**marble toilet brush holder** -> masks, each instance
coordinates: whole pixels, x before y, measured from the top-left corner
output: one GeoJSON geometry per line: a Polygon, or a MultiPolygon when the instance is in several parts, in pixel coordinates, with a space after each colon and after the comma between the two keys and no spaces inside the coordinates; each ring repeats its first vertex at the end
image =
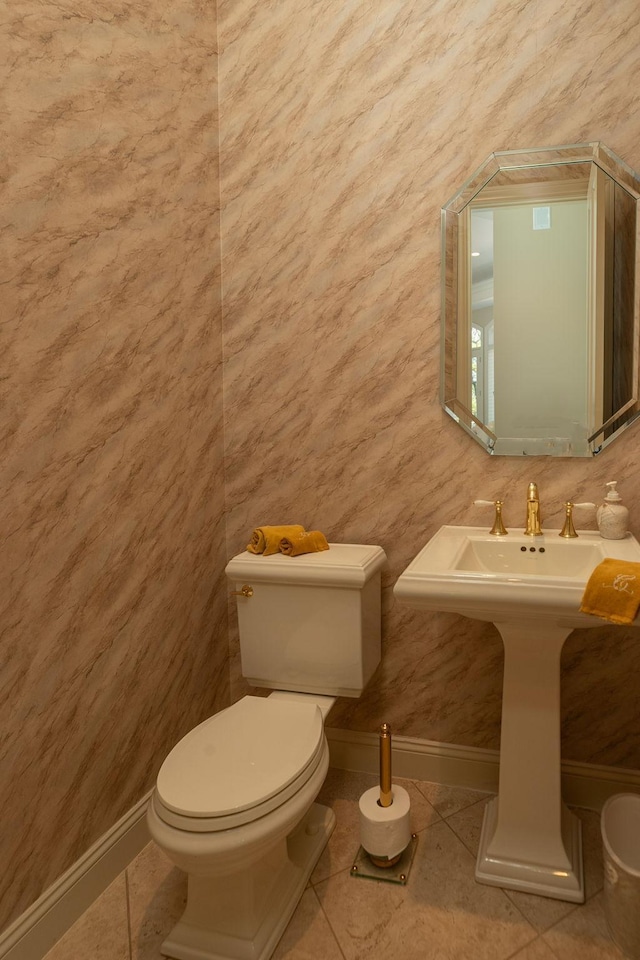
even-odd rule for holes
{"type": "Polygon", "coordinates": [[[402,787],[392,785],[391,772],[391,729],[388,723],[383,723],[380,729],[380,784],[362,793],[359,803],[360,827],[360,838],[362,847],[374,865],[381,868],[389,868],[397,863],[412,840],[410,825],[410,800],[407,791],[402,787]]]}

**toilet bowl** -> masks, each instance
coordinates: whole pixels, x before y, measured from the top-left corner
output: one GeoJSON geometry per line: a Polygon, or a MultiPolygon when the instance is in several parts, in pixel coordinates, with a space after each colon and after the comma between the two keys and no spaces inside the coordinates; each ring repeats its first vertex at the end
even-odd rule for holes
{"type": "Polygon", "coordinates": [[[329,754],[323,724],[323,712],[331,698],[280,698],[275,694],[267,698],[247,696],[191,731],[171,752],[162,766],[147,817],[152,837],[174,864],[189,875],[188,905],[183,918],[162,946],[162,954],[184,960],[268,957],[283,932],[336,821],[331,810],[313,803],[328,770],[329,754]]]}
{"type": "Polygon", "coordinates": [[[283,933],[336,822],[332,810],[314,802],[325,778],[330,758],[323,723],[338,693],[357,696],[380,660],[380,570],[385,558],[379,546],[331,545],[330,550],[302,563],[288,557],[289,565],[244,553],[230,562],[226,571],[233,580],[239,568],[243,580],[252,584],[252,592],[237,602],[258,602],[239,616],[242,659],[265,665],[269,678],[251,676],[254,686],[273,685],[273,658],[278,673],[293,689],[277,690],[268,696],[247,696],[197,726],[174,747],[160,769],[147,815],[150,835],[176,866],[189,874],[186,912],[161,947],[161,953],[176,960],[268,960],[283,933]],[[332,563],[325,558],[333,550],[332,563]]]}

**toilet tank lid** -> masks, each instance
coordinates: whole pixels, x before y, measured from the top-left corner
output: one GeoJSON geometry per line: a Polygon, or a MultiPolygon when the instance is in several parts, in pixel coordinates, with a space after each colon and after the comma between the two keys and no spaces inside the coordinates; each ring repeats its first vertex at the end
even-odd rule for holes
{"type": "Polygon", "coordinates": [[[232,581],[255,581],[304,585],[320,585],[353,588],[361,587],[382,568],[386,561],[385,551],[379,546],[357,544],[329,543],[330,550],[293,557],[278,553],[270,556],[255,555],[246,551],[232,558],[227,565],[226,574],[232,581]]]}

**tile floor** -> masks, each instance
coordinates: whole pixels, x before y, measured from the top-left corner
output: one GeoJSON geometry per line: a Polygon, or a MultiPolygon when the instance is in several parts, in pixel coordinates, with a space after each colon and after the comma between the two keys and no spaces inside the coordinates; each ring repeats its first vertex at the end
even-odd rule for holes
{"type": "MultiPolygon", "coordinates": [[[[477,884],[474,879],[474,865],[486,794],[424,782],[398,781],[411,793],[412,827],[420,839],[407,886],[351,877],[350,870],[358,845],[358,798],[377,781],[374,776],[331,769],[318,800],[334,808],[338,823],[297,909],[274,954],[274,960],[486,960],[619,960],[623,955],[610,940],[603,912],[601,843],[598,813],[576,810],[582,820],[587,902],[581,906],[477,884]]],[[[158,960],[160,944],[182,912],[186,890],[185,879],[151,843],[47,955],[48,960],[158,960]]]]}

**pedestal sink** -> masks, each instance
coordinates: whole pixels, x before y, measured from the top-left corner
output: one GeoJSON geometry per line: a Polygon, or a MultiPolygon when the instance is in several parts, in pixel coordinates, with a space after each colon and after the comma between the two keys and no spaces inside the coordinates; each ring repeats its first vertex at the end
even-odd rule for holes
{"type": "Polygon", "coordinates": [[[562,802],[560,776],[560,656],[563,643],[573,628],[602,626],[606,621],[579,612],[582,595],[591,572],[605,556],[640,562],[640,543],[630,534],[620,541],[604,540],[595,531],[580,532],[577,539],[564,540],[555,529],[535,537],[514,533],[498,538],[477,527],[442,526],[397,580],[394,592],[399,601],[424,610],[450,612],[494,623],[502,636],[505,652],[499,782],[499,793],[486,809],[476,869],[477,881],[578,903],[584,901],[580,822],[562,802]]]}

